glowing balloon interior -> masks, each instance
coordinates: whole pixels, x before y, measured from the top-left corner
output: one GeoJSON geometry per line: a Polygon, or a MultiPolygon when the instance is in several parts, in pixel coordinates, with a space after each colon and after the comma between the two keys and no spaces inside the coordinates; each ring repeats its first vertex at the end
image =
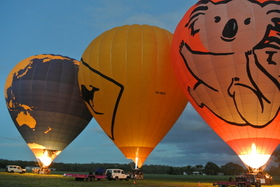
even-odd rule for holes
{"type": "Polygon", "coordinates": [[[188,11],[179,23],[174,34],[172,49],[173,66],[183,89],[187,97],[198,112],[213,129],[239,156],[245,164],[253,168],[257,168],[265,165],[271,155],[280,142],[280,117],[279,113],[280,99],[279,91],[280,87],[279,81],[280,63],[280,18],[279,7],[280,1],[258,0],[201,0],[188,11]]]}
{"type": "Polygon", "coordinates": [[[66,57],[58,55],[49,55],[40,55],[32,56],[18,63],[10,73],[7,78],[5,89],[5,97],[8,110],[15,125],[42,167],[47,167],[65,147],[73,141],[87,125],[90,121],[92,117],[83,100],[80,93],[77,80],[79,64],[79,61],[66,57]]]}
{"type": "Polygon", "coordinates": [[[186,106],[187,100],[179,86],[172,67],[170,53],[172,34],[165,30],[157,27],[145,25],[124,25],[126,26],[117,27],[105,32],[93,40],[84,52],[81,59],[82,63],[78,74],[79,83],[83,97],[89,109],[94,117],[105,132],[128,159],[132,159],[140,168],[148,156],[174,124],[186,106]]]}

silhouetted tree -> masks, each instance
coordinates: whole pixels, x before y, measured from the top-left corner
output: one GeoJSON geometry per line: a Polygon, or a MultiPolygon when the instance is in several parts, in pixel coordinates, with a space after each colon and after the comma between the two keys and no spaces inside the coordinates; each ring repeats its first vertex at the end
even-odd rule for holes
{"type": "Polygon", "coordinates": [[[182,167],[182,173],[184,173],[184,172],[188,174],[189,175],[193,174],[192,173],[192,167],[193,166],[190,165],[182,167]]]}
{"type": "Polygon", "coordinates": [[[216,174],[220,172],[220,167],[214,163],[212,162],[207,162],[207,163],[204,168],[205,174],[210,175],[218,175],[216,174]]]}
{"type": "Polygon", "coordinates": [[[237,173],[243,173],[247,171],[244,168],[238,164],[232,163],[234,162],[230,162],[226,164],[221,166],[221,172],[222,172],[226,175],[233,175],[237,173]]]}

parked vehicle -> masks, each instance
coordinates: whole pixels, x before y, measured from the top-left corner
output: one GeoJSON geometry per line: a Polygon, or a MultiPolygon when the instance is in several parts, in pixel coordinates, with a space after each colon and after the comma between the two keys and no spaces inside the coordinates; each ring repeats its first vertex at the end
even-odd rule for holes
{"type": "Polygon", "coordinates": [[[101,179],[106,179],[105,170],[106,169],[98,168],[95,170],[95,174],[94,174],[91,172],[88,173],[90,174],[78,174],[66,173],[62,176],[69,177],[75,177],[75,180],[78,181],[83,181],[85,179],[88,181],[100,180],[101,179]]]}
{"type": "Polygon", "coordinates": [[[21,173],[22,174],[26,172],[26,169],[22,169],[20,166],[14,165],[7,165],[6,168],[6,172],[13,173],[21,173]]]}
{"type": "Polygon", "coordinates": [[[124,179],[128,181],[130,178],[129,174],[127,174],[121,169],[107,169],[105,173],[106,175],[108,180],[122,180],[124,179]]]}
{"type": "Polygon", "coordinates": [[[75,180],[78,181],[83,181],[84,179],[88,181],[100,180],[101,179],[106,179],[106,175],[105,174],[101,175],[95,175],[91,173],[87,174],[76,174],[66,173],[62,176],[67,177],[75,177],[75,180]]]}
{"type": "Polygon", "coordinates": [[[95,174],[92,174],[91,172],[88,174],[78,174],[66,173],[62,176],[69,177],[75,177],[75,180],[80,181],[84,180],[85,179],[88,181],[101,180],[99,179],[117,180],[124,180],[122,179],[129,180],[130,178],[131,177],[127,174],[121,169],[108,169],[105,171],[104,169],[98,168],[95,172],[95,174]]]}
{"type": "Polygon", "coordinates": [[[253,185],[256,187],[261,187],[261,185],[272,185],[272,177],[268,176],[270,175],[259,173],[248,173],[244,174],[236,175],[235,178],[231,177],[230,176],[229,181],[221,181],[213,183],[213,186],[224,187],[232,186],[241,187],[245,187],[253,185]]]}

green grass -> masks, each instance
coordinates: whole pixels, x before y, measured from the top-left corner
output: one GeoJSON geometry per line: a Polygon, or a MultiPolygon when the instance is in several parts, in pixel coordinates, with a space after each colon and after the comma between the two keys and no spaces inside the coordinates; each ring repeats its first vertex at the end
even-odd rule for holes
{"type": "MultiPolygon", "coordinates": [[[[126,181],[125,180],[119,181],[111,181],[103,180],[90,182],[88,181],[75,181],[75,179],[71,177],[63,177],[61,172],[54,172],[49,175],[43,175],[28,173],[23,174],[13,173],[0,172],[0,186],[3,187],[58,187],[85,187],[89,186],[98,187],[128,187],[132,186],[147,187],[184,187],[212,187],[212,183],[218,181],[227,181],[229,176],[195,176],[173,175],[158,175],[146,174],[144,180],[137,180],[135,185],[132,180],[126,181]]],[[[273,187],[280,187],[280,181],[280,180],[276,180],[279,181],[278,185],[273,185],[273,187]]]]}

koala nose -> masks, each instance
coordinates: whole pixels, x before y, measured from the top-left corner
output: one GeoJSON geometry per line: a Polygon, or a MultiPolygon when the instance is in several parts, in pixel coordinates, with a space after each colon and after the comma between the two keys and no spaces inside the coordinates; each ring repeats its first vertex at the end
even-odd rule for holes
{"type": "Polygon", "coordinates": [[[226,24],[224,28],[222,33],[223,37],[228,38],[233,38],[236,34],[238,30],[238,25],[236,20],[234,19],[230,19],[226,24]]]}

